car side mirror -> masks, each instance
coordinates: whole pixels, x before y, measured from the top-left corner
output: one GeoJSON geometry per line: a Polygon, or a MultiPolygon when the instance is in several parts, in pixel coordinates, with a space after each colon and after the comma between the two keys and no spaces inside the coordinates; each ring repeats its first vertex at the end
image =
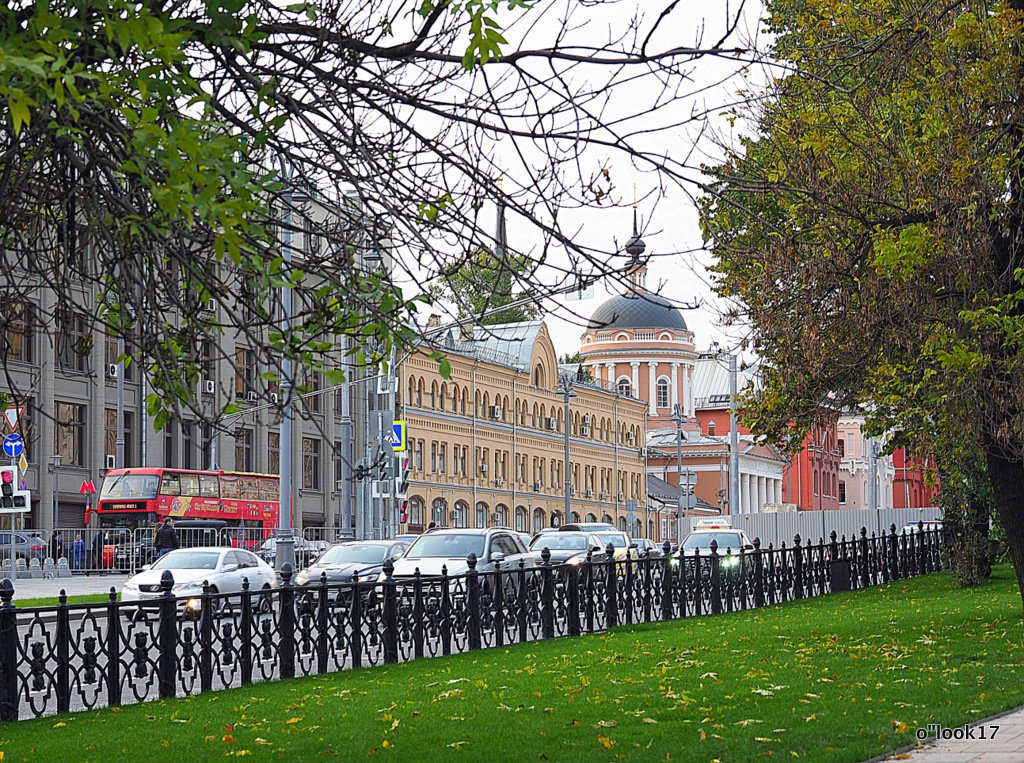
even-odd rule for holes
{"type": "Polygon", "coordinates": [[[595,553],[601,553],[604,549],[599,545],[595,545],[591,547],[591,551],[595,553]]]}
{"type": "Polygon", "coordinates": [[[228,563],[223,568],[223,572],[228,573],[233,572],[239,569],[239,565],[236,563],[228,563]]]}
{"type": "Polygon", "coordinates": [[[491,563],[499,563],[504,561],[505,557],[504,553],[500,551],[496,551],[491,554],[491,563]]]}
{"type": "Polygon", "coordinates": [[[391,558],[392,560],[396,560],[401,559],[404,553],[403,551],[398,551],[394,552],[391,558]]]}
{"type": "Polygon", "coordinates": [[[753,551],[754,549],[754,545],[752,544],[744,544],[743,548],[747,551],[753,551]]]}
{"type": "Polygon", "coordinates": [[[140,569],[140,571],[146,571],[150,569],[152,565],[150,564],[144,564],[140,569]]]}
{"type": "Polygon", "coordinates": [[[629,549],[636,549],[638,548],[638,544],[636,542],[632,542],[629,547],[631,548],[629,549]]]}

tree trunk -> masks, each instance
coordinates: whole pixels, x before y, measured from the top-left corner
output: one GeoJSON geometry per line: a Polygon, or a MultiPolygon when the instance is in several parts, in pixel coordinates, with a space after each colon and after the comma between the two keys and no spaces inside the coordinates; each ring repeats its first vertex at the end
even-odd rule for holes
{"type": "Polygon", "coordinates": [[[987,462],[995,506],[1006,534],[1007,548],[1022,598],[1022,608],[1024,608],[1024,462],[1019,459],[1007,459],[989,452],[987,462]]]}

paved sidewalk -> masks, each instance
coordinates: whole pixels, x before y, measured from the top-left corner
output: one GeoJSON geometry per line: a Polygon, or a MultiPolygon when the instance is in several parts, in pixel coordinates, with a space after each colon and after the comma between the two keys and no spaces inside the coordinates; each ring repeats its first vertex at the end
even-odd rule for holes
{"type": "Polygon", "coordinates": [[[935,727],[926,730],[929,740],[921,742],[921,747],[896,752],[884,757],[883,760],[909,760],[918,763],[1007,763],[1024,761],[1024,706],[998,716],[952,728],[939,729],[935,727]],[[936,739],[937,733],[941,738],[936,739]]]}
{"type": "Polygon", "coordinates": [[[124,583],[130,576],[126,574],[102,574],[96,573],[88,576],[76,574],[66,578],[35,579],[21,578],[13,581],[15,591],[14,602],[26,599],[50,597],[57,597],[63,588],[69,597],[74,596],[108,593],[112,585],[119,592],[124,583]]]}

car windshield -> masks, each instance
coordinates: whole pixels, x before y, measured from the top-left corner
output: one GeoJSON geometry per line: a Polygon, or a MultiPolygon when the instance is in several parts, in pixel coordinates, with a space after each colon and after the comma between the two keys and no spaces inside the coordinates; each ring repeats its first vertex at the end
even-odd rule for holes
{"type": "Polygon", "coordinates": [[[325,552],[317,561],[317,565],[355,563],[380,563],[385,559],[388,547],[386,544],[346,544],[332,547],[325,552]]]}
{"type": "Polygon", "coordinates": [[[129,472],[116,475],[112,475],[105,478],[100,495],[100,500],[111,499],[143,499],[150,500],[156,498],[159,479],[156,475],[133,474],[129,472]]]}
{"type": "Polygon", "coordinates": [[[712,540],[716,541],[718,549],[723,550],[729,549],[734,550],[738,550],[742,547],[741,535],[737,532],[703,532],[691,534],[687,537],[683,544],[683,549],[694,549],[699,548],[703,549],[710,548],[712,540]]]}
{"type": "Polygon", "coordinates": [[[546,533],[533,540],[530,546],[531,550],[539,550],[546,547],[550,550],[575,550],[586,551],[588,548],[587,537],[581,534],[559,533],[546,533]]]}
{"type": "Polygon", "coordinates": [[[470,553],[474,553],[478,558],[483,555],[485,540],[483,536],[477,535],[435,532],[420,537],[410,548],[406,554],[406,558],[465,558],[470,553]]]}
{"type": "Polygon", "coordinates": [[[150,567],[155,570],[170,569],[194,569],[215,570],[221,553],[213,551],[174,551],[163,556],[150,567]]]}

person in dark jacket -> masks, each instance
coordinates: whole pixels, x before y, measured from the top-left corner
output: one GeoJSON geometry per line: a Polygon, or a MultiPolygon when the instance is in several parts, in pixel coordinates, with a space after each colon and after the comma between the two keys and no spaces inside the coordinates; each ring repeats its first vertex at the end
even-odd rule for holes
{"type": "Polygon", "coordinates": [[[97,570],[102,570],[103,564],[103,550],[106,540],[106,531],[100,530],[94,534],[92,541],[92,559],[91,568],[97,570]]]}
{"type": "Polygon", "coordinates": [[[75,541],[71,545],[71,569],[78,571],[82,570],[84,567],[87,550],[86,544],[80,535],[76,535],[75,541]]]}
{"type": "Polygon", "coordinates": [[[171,518],[166,518],[162,526],[157,530],[154,543],[158,556],[162,556],[168,552],[178,548],[178,540],[176,531],[174,530],[171,518]]]}

